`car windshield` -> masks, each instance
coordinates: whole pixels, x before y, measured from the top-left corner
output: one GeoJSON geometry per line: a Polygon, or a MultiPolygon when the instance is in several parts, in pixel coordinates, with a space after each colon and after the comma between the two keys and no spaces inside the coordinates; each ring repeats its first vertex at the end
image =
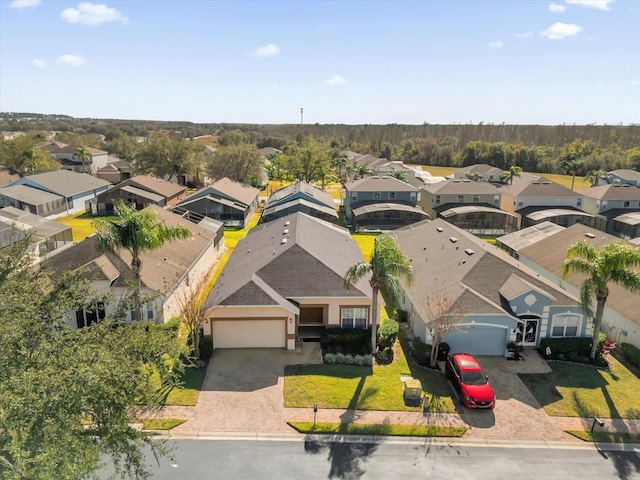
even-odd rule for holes
{"type": "Polygon", "coordinates": [[[483,385],[487,383],[487,380],[484,374],[480,371],[463,371],[461,375],[461,380],[464,384],[471,385],[483,385]]]}

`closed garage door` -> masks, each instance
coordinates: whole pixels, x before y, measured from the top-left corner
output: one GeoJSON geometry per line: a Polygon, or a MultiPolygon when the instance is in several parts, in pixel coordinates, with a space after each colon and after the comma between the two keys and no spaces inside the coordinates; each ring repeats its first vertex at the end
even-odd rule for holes
{"type": "Polygon", "coordinates": [[[468,353],[474,355],[504,355],[507,342],[508,329],[503,328],[488,326],[477,325],[473,327],[462,327],[458,330],[450,333],[446,338],[445,342],[451,347],[451,354],[456,353],[468,353]]]}
{"type": "Polygon", "coordinates": [[[214,348],[283,348],[286,344],[286,325],[285,320],[276,319],[270,320],[245,320],[239,319],[231,321],[224,320],[220,321],[213,321],[213,338],[214,348]]]}

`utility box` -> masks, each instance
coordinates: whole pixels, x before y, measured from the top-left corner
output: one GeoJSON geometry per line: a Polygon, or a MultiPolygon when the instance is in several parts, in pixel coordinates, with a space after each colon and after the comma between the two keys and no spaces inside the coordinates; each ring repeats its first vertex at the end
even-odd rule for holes
{"type": "Polygon", "coordinates": [[[411,378],[404,381],[403,388],[403,393],[405,404],[411,406],[420,406],[422,402],[422,386],[420,380],[411,378]]]}

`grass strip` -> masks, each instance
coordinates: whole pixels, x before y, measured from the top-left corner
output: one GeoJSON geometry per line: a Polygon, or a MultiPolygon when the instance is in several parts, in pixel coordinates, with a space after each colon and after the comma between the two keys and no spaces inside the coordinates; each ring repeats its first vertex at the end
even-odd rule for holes
{"type": "Polygon", "coordinates": [[[314,422],[286,422],[293,428],[300,433],[339,434],[362,435],[395,436],[432,437],[461,437],[467,431],[466,427],[437,426],[423,425],[381,424],[347,423],[316,422],[314,429],[314,422]]]}
{"type": "Polygon", "coordinates": [[[143,420],[143,430],[170,430],[186,422],[186,419],[168,418],[154,418],[143,420]]]}
{"type": "Polygon", "coordinates": [[[594,432],[579,430],[565,430],[565,432],[581,440],[588,442],[613,443],[640,443],[640,433],[617,432],[595,431],[594,432]]]}

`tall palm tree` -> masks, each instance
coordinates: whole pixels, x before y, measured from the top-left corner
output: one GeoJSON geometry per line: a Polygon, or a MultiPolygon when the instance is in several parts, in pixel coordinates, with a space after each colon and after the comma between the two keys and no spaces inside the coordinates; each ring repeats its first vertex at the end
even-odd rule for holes
{"type": "Polygon", "coordinates": [[[315,177],[321,181],[321,187],[324,191],[325,185],[327,181],[331,182],[336,180],[337,178],[335,174],[335,170],[330,166],[326,164],[321,164],[316,167],[315,173],[315,177]]]}
{"type": "Polygon", "coordinates": [[[391,175],[391,177],[395,178],[402,181],[406,183],[408,182],[408,175],[406,171],[404,170],[394,170],[391,175]]]}
{"type": "Polygon", "coordinates": [[[585,165],[585,160],[581,159],[572,159],[570,160],[566,160],[561,163],[561,168],[568,174],[572,174],[572,181],[571,190],[574,191],[574,186],[576,173],[580,171],[585,165]]]}
{"type": "Polygon", "coordinates": [[[85,162],[93,160],[92,159],[92,155],[87,149],[82,146],[81,146],[76,149],[76,153],[75,155],[82,163],[82,169],[83,173],[87,173],[86,171],[85,162]]]}
{"type": "Polygon", "coordinates": [[[381,288],[395,299],[400,293],[400,276],[409,284],[413,281],[413,269],[407,256],[398,246],[393,237],[386,235],[381,235],[376,238],[371,259],[368,263],[364,261],[356,264],[349,268],[344,278],[344,285],[347,290],[362,278],[370,275],[370,283],[373,292],[371,322],[372,335],[371,340],[372,350],[375,354],[377,339],[376,327],[379,320],[378,303],[378,296],[381,288]]]}
{"type": "Polygon", "coordinates": [[[603,169],[599,169],[597,170],[590,170],[586,175],[584,179],[590,182],[591,186],[597,186],[602,179],[607,183],[609,183],[609,177],[607,171],[603,169]]]}
{"type": "Polygon", "coordinates": [[[141,253],[154,250],[169,242],[189,238],[192,234],[191,230],[183,226],[168,226],[158,221],[154,212],[146,210],[138,211],[128,205],[121,199],[114,206],[116,218],[97,218],[93,223],[97,231],[97,247],[99,251],[117,252],[118,250],[125,249],[132,253],[131,266],[134,278],[133,286],[134,290],[133,295],[138,319],[142,319],[142,309],[140,297],[140,283],[142,264],[140,257],[141,253]]]}
{"type": "Polygon", "coordinates": [[[357,178],[363,178],[367,175],[371,175],[372,171],[370,167],[366,164],[360,164],[362,165],[357,165],[356,174],[357,178]]]}
{"type": "Polygon", "coordinates": [[[344,156],[340,156],[333,159],[332,158],[331,166],[338,169],[338,174],[340,181],[343,181],[344,176],[343,175],[343,171],[346,167],[349,160],[348,157],[344,156]]]}
{"type": "Polygon", "coordinates": [[[506,171],[501,174],[501,180],[509,183],[509,185],[512,185],[514,178],[518,178],[523,174],[523,169],[516,165],[511,165],[508,171],[506,171]]]}
{"type": "Polygon", "coordinates": [[[590,359],[595,360],[595,358],[605,305],[609,294],[609,284],[613,282],[632,292],[640,292],[640,249],[635,249],[621,241],[612,242],[607,244],[599,251],[585,240],[580,240],[569,247],[567,258],[563,263],[563,275],[567,276],[570,272],[578,272],[587,275],[580,288],[580,296],[581,306],[589,316],[593,316],[593,298],[595,294],[596,304],[593,330],[593,342],[590,354],[590,359]]]}

